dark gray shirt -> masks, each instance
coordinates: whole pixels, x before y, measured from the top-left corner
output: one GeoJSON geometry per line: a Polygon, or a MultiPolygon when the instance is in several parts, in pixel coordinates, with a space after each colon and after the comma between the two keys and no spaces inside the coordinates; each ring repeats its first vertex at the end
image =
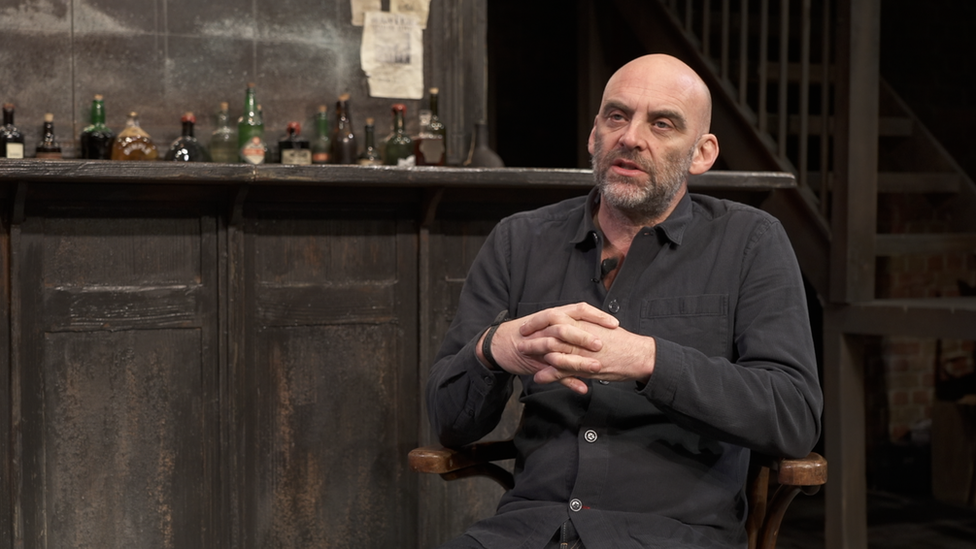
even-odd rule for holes
{"type": "Polygon", "coordinates": [[[822,402],[803,284],[791,245],[780,223],[765,212],[737,203],[696,195],[685,195],[667,221],[638,233],[609,291],[600,280],[601,237],[592,220],[598,193],[505,218],[493,230],[474,262],[461,294],[458,311],[430,374],[427,397],[431,423],[442,444],[455,446],[475,441],[495,428],[512,389],[513,375],[486,369],[475,356],[475,345],[483,331],[503,309],[516,318],[553,306],[583,301],[616,315],[625,330],[656,338],[656,368],[645,388],[631,382],[587,382],[590,392],[581,396],[558,384],[540,385],[522,376],[523,417],[516,439],[516,487],[503,496],[496,515],[474,525],[468,532],[488,548],[541,548],[564,520],[571,519],[588,549],[643,547],[745,547],[745,485],[750,450],[783,457],[805,457],[819,438],[822,402]]]}

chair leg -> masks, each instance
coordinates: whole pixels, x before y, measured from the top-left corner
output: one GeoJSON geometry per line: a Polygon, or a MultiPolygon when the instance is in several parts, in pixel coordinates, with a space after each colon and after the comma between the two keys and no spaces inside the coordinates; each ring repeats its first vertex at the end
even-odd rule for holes
{"type": "Polygon", "coordinates": [[[790,504],[797,495],[802,492],[808,495],[816,494],[819,490],[820,486],[790,486],[782,485],[777,488],[769,505],[761,533],[757,549],[775,549],[781,523],[790,504]]]}

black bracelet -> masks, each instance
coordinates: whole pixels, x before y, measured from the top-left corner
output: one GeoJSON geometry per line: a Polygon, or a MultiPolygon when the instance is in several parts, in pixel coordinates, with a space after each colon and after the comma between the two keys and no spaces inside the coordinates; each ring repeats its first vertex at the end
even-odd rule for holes
{"type": "Polygon", "coordinates": [[[510,319],[508,318],[507,311],[502,311],[488,328],[483,339],[482,346],[482,353],[489,366],[497,370],[502,370],[502,368],[493,357],[491,350],[491,345],[492,339],[500,324],[510,319]]]}

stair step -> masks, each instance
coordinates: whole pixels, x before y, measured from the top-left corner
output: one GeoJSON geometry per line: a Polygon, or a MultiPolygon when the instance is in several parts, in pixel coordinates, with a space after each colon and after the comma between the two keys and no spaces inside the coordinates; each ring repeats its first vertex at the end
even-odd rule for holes
{"type": "MultiPolygon", "coordinates": [[[[912,119],[908,117],[888,116],[880,116],[878,123],[878,132],[880,137],[908,137],[912,135],[913,125],[912,119]]],[[[822,117],[818,115],[811,115],[808,119],[808,134],[820,134],[822,125],[822,117]]],[[[799,134],[801,119],[800,115],[788,115],[787,124],[787,132],[792,135],[799,134]]],[[[767,129],[772,133],[776,133],[779,122],[779,115],[770,113],[768,117],[767,129]]],[[[829,131],[833,133],[834,116],[828,117],[829,131]]]]}
{"type": "Polygon", "coordinates": [[[966,252],[976,252],[976,233],[943,233],[939,234],[877,234],[875,240],[875,255],[881,257],[887,257],[909,255],[935,255],[947,253],[966,252]]]}
{"type": "Polygon", "coordinates": [[[880,172],[878,182],[879,192],[886,193],[958,193],[963,183],[963,179],[960,174],[951,172],[880,172]]]}
{"type": "Polygon", "coordinates": [[[968,340],[973,338],[976,324],[976,297],[947,297],[946,298],[884,299],[834,306],[831,312],[831,328],[843,333],[964,339],[968,340]]]}
{"type": "MultiPolygon", "coordinates": [[[[878,177],[878,193],[916,194],[943,193],[953,194],[958,193],[963,183],[962,175],[952,172],[879,172],[878,177]]],[[[819,189],[821,178],[821,172],[810,171],[807,180],[813,188],[819,189]]]]}

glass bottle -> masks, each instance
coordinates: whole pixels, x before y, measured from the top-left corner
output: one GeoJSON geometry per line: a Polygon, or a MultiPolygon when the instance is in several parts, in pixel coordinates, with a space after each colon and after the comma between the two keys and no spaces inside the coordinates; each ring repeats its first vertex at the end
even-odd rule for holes
{"type": "Polygon", "coordinates": [[[263,115],[257,103],[254,83],[248,83],[245,94],[244,111],[238,122],[238,150],[251,141],[256,136],[263,140],[264,130],[263,115]]]}
{"type": "Polygon", "coordinates": [[[489,129],[485,120],[480,120],[476,123],[471,148],[468,157],[463,164],[466,167],[504,167],[504,163],[497,153],[490,149],[489,144],[489,129]]]}
{"type": "Polygon", "coordinates": [[[312,154],[309,141],[301,137],[301,126],[299,122],[291,121],[287,126],[286,135],[279,140],[279,155],[281,164],[304,165],[310,165],[312,162],[312,154]]]}
{"type": "Polygon", "coordinates": [[[113,144],[111,160],[156,160],[158,156],[158,151],[149,134],[140,127],[138,116],[137,112],[130,112],[127,118],[126,127],[117,135],[113,144]]]}
{"type": "Polygon", "coordinates": [[[105,112],[103,96],[97,93],[93,99],[90,111],[90,125],[84,128],[80,136],[81,158],[86,159],[110,159],[115,135],[113,131],[105,124],[105,112]]]}
{"type": "Polygon", "coordinates": [[[357,157],[357,144],[355,138],[351,117],[348,106],[350,94],[342,94],[338,99],[336,105],[336,125],[334,134],[332,140],[332,162],[336,164],[352,164],[356,163],[357,157]]]}
{"type": "Polygon", "coordinates": [[[35,157],[41,159],[59,159],[63,158],[61,147],[55,138],[52,113],[45,113],[42,128],[42,138],[36,148],[35,157]]]}
{"type": "Polygon", "coordinates": [[[406,113],[406,105],[399,103],[392,105],[393,121],[393,132],[386,142],[383,156],[384,160],[384,164],[404,167],[415,166],[415,160],[413,142],[409,135],[408,136],[404,127],[404,120],[406,113]]]}
{"type": "Polygon", "coordinates": [[[382,165],[382,160],[378,150],[375,145],[375,127],[373,118],[367,118],[364,130],[365,134],[364,143],[365,147],[358,159],[358,165],[382,165]]]}
{"type": "Polygon", "coordinates": [[[24,158],[24,136],[14,124],[14,105],[6,102],[3,106],[3,125],[0,129],[0,157],[13,158],[24,158]]]}
{"type": "Polygon", "coordinates": [[[441,166],[445,164],[447,155],[446,146],[446,127],[440,119],[438,112],[438,87],[430,88],[430,111],[421,114],[420,132],[415,140],[415,152],[417,165],[441,166]]]}
{"type": "Polygon", "coordinates": [[[172,161],[197,162],[210,162],[210,157],[206,150],[194,136],[194,131],[195,117],[192,112],[187,112],[181,117],[182,129],[182,136],[174,140],[166,154],[164,159],[172,161]]]}
{"type": "Polygon", "coordinates": [[[316,136],[311,145],[313,164],[325,164],[329,163],[331,154],[331,140],[329,134],[328,112],[326,105],[320,105],[315,119],[316,125],[316,136]]]}
{"type": "Polygon", "coordinates": [[[228,109],[229,105],[228,102],[221,102],[220,107],[216,115],[216,127],[212,133],[210,144],[210,154],[212,161],[223,163],[235,163],[239,161],[237,141],[234,131],[231,127],[228,109]]]}

